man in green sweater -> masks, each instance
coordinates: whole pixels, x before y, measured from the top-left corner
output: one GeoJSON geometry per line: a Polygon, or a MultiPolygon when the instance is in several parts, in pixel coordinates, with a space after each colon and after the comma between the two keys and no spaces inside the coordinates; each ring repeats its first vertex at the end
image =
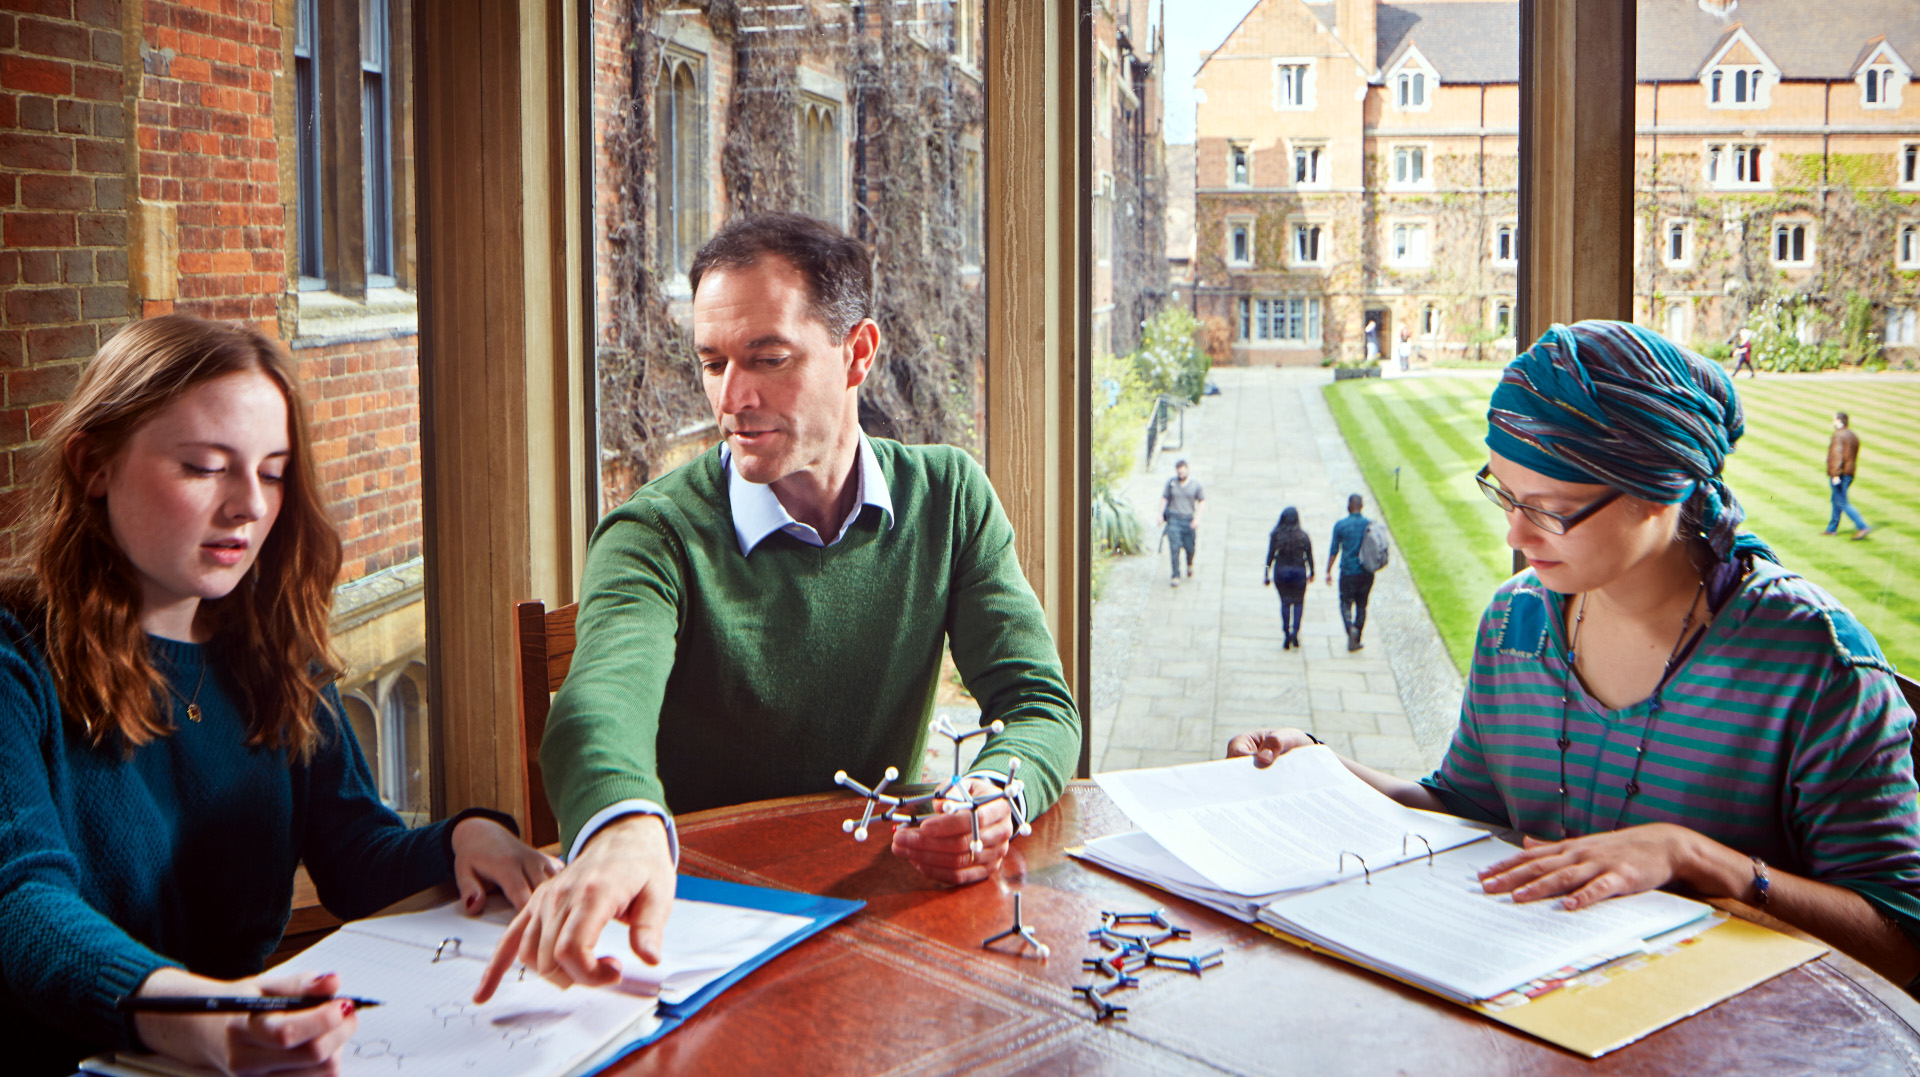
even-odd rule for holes
{"type": "MultiPolygon", "coordinates": [[[[1031,814],[1043,813],[1059,796],[1078,756],[1079,724],[1042,611],[1015,558],[1012,530],[980,468],[960,449],[868,440],[858,426],[857,390],[873,368],[881,337],[871,316],[871,256],[830,225],[801,215],[769,214],[730,221],[701,251],[692,265],[694,348],[724,443],[645,487],[601,522],[589,547],[571,673],[555,700],[540,758],[569,865],[538,891],[506,934],[475,997],[484,1000],[514,960],[559,983],[612,984],[619,962],[591,953],[609,920],[626,922],[635,955],[655,964],[672,899],[677,849],[669,813],[831,789],[838,769],[871,784],[890,766],[914,775],[925,746],[944,640],[986,721],[1006,723],[983,747],[968,782],[981,794],[1017,760],[1031,814]]],[[[970,850],[971,822],[962,813],[895,830],[892,851],[933,879],[963,885],[992,875],[1014,830],[1005,800],[980,809],[982,851],[970,850]]]]}

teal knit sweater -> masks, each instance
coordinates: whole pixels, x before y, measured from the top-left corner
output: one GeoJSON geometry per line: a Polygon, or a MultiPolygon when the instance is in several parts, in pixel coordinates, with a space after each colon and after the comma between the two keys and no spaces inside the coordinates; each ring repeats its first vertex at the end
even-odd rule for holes
{"type": "Polygon", "coordinates": [[[623,799],[651,799],[677,812],[833,789],[837,769],[871,786],[892,765],[912,782],[926,741],[944,640],[985,721],[1007,723],[984,747],[975,767],[1001,772],[1017,756],[1034,815],[1054,803],[1078,760],[1079,721],[1039,604],[1015,560],[1012,530],[980,468],[960,449],[871,441],[895,508],[894,527],[877,507],[865,507],[838,543],[821,549],[777,531],[744,557],[732,526],[726,476],[718,447],[643,488],[599,524],[586,560],[573,663],[549,718],[540,758],[565,848],[592,814],[623,799]]]}
{"type": "Polygon", "coordinates": [[[289,765],[285,752],[246,747],[242,718],[227,692],[217,648],[149,637],[151,659],[183,698],[198,698],[204,720],[192,723],[175,700],[175,732],[132,751],[90,748],[63,719],[42,644],[15,616],[0,611],[0,936],[0,1043],[5,1043],[7,1074],[70,1073],[84,1054],[132,1045],[132,1023],[113,1008],[157,968],[177,965],[214,978],[240,978],[260,971],[288,923],[295,865],[304,859],[324,906],[343,918],[359,917],[452,876],[446,822],[410,831],[379,801],[364,758],[346,724],[323,712],[324,741],[306,765],[289,765]]]}

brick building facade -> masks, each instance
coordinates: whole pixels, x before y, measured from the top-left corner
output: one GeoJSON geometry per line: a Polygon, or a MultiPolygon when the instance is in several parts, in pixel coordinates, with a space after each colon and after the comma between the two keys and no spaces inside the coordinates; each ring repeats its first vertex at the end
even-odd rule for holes
{"type": "MultiPolygon", "coordinates": [[[[1518,243],[1518,6],[1513,2],[1260,0],[1197,73],[1196,303],[1217,361],[1285,364],[1364,357],[1366,323],[1374,322],[1383,356],[1403,331],[1422,359],[1497,359],[1510,355],[1518,243]]],[[[1809,312],[1805,334],[1834,333],[1848,302],[1866,305],[1892,359],[1915,357],[1920,218],[1909,209],[1920,175],[1920,94],[1907,89],[1920,39],[1920,8],[1890,0],[1831,5],[1809,0],[1640,0],[1636,140],[1636,319],[1695,346],[1724,341],[1755,309],[1784,298],[1809,312]]]]}
{"type": "Polygon", "coordinates": [[[342,693],[391,803],[403,809],[425,811],[424,636],[417,335],[411,283],[410,109],[392,41],[409,41],[408,0],[11,0],[0,14],[0,392],[0,497],[7,498],[0,541],[13,554],[21,462],[102,341],[130,318],[174,311],[253,324],[289,343],[305,384],[322,492],[343,535],[345,560],[335,614],[336,643],[351,668],[342,693]]]}

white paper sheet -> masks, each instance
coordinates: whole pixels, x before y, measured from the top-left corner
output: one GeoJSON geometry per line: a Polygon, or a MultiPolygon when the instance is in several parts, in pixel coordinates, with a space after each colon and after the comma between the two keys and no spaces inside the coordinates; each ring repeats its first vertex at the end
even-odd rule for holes
{"type": "MultiPolygon", "coordinates": [[[[614,921],[602,933],[594,954],[616,958],[621,965],[623,992],[658,997],[666,1004],[684,1000],[715,979],[811,922],[805,917],[723,904],[676,899],[666,930],[661,964],[649,967],[631,952],[627,925],[614,921]]],[[[488,961],[514,916],[511,907],[496,894],[481,917],[468,918],[454,902],[417,913],[375,918],[353,924],[355,930],[401,942],[433,948],[444,938],[459,938],[462,955],[488,961]]]]}
{"type": "Polygon", "coordinates": [[[1437,851],[1485,838],[1486,832],[1442,816],[1406,808],[1378,792],[1347,770],[1329,748],[1313,746],[1286,753],[1263,771],[1244,758],[1157,769],[1096,774],[1096,780],[1128,817],[1214,888],[1242,895],[1261,895],[1326,883],[1362,870],[1351,857],[1341,871],[1342,852],[1357,853],[1373,871],[1426,852],[1428,844],[1437,851]]]}
{"type": "Polygon", "coordinates": [[[1507,895],[1488,895],[1478,882],[1477,870],[1518,853],[1516,846],[1492,840],[1437,855],[1431,868],[1423,860],[1373,874],[1371,885],[1355,879],[1279,900],[1262,910],[1259,918],[1288,932],[1365,959],[1367,963],[1437,987],[1465,1001],[1494,997],[1530,980],[1597,955],[1615,956],[1640,949],[1646,940],[1711,914],[1710,906],[1658,891],[1608,900],[1578,911],[1566,911],[1556,899],[1518,904],[1507,895]]]}

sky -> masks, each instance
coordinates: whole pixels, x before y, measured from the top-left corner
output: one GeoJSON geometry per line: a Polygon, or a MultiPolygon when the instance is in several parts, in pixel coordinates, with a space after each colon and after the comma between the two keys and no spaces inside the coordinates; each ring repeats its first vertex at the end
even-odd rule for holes
{"type": "Polygon", "coordinates": [[[1192,143],[1194,139],[1195,111],[1193,76],[1200,64],[1203,54],[1217,48],[1254,4],[1254,0],[1177,0],[1166,8],[1165,47],[1167,56],[1165,94],[1165,142],[1170,143],[1192,143]]]}

